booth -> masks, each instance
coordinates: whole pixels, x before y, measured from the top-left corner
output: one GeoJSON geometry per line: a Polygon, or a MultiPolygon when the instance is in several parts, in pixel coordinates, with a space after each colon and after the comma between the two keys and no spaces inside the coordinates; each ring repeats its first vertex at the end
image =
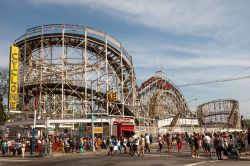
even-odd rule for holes
{"type": "Polygon", "coordinates": [[[117,131],[117,137],[127,137],[127,138],[133,135],[134,133],[135,128],[134,127],[134,119],[128,118],[116,118],[114,122],[114,125],[116,125],[117,131]]]}

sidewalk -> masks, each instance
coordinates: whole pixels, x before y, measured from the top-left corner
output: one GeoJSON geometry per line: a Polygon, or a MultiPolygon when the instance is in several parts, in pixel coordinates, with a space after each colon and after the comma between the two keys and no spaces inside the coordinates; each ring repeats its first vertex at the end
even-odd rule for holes
{"type": "Polygon", "coordinates": [[[45,156],[48,157],[58,157],[73,156],[78,156],[93,155],[103,155],[108,154],[108,150],[98,150],[94,152],[90,151],[85,151],[83,154],[79,153],[67,153],[57,152],[53,152],[53,155],[51,156],[45,156]]]}
{"type": "MultiPolygon", "coordinates": [[[[50,158],[50,157],[54,158],[67,157],[76,156],[97,155],[104,155],[108,153],[108,150],[107,150],[101,149],[103,150],[98,150],[94,152],[90,151],[87,151],[82,154],[80,153],[69,153],[57,152],[53,152],[53,154],[51,155],[46,155],[46,156],[42,154],[39,154],[31,155],[30,152],[25,152],[24,158],[50,158]]],[[[22,155],[15,155],[15,156],[11,154],[12,155],[0,155],[0,158],[22,158],[22,155]]]]}

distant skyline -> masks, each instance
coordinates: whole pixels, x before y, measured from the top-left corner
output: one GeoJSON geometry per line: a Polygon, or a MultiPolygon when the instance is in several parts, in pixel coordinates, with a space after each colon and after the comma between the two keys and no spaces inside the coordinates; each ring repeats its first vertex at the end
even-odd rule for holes
{"type": "MultiPolygon", "coordinates": [[[[119,40],[124,46],[126,50],[133,58],[138,85],[154,74],[158,70],[162,69],[168,78],[177,85],[209,81],[246,76],[250,75],[250,1],[245,0],[161,0],[62,0],[1,0],[0,5],[0,66],[8,67],[9,62],[9,47],[13,44],[14,40],[23,35],[26,29],[37,25],[61,23],[82,25],[92,27],[101,31],[105,32],[119,40]]],[[[239,101],[241,113],[246,116],[250,117],[250,96],[249,92],[250,84],[250,79],[244,79],[236,81],[183,87],[179,88],[187,101],[198,98],[189,103],[190,109],[195,110],[198,105],[208,101],[216,99],[233,98],[239,101]]]]}

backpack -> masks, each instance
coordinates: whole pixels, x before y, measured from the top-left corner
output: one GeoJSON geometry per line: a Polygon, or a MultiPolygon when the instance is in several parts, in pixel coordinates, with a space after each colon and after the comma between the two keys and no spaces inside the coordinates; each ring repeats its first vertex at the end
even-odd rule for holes
{"type": "Polygon", "coordinates": [[[134,140],[134,144],[137,144],[138,143],[138,139],[137,138],[134,140]]]}
{"type": "Polygon", "coordinates": [[[189,138],[189,143],[190,145],[194,145],[194,138],[192,137],[189,138]]]}

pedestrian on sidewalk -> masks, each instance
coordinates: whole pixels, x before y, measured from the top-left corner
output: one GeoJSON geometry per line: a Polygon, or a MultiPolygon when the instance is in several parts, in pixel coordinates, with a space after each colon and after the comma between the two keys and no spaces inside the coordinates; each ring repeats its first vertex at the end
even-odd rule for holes
{"type": "Polygon", "coordinates": [[[84,143],[82,138],[80,138],[79,149],[80,153],[83,154],[84,152],[84,143]]]}
{"type": "Polygon", "coordinates": [[[162,153],[163,143],[163,139],[162,135],[159,134],[158,139],[159,150],[157,151],[161,154],[162,153]]]}
{"type": "Polygon", "coordinates": [[[140,154],[139,155],[143,157],[144,157],[144,153],[145,143],[145,139],[143,134],[141,135],[140,144],[140,154]]]}
{"type": "Polygon", "coordinates": [[[150,143],[150,139],[148,138],[150,138],[148,134],[146,134],[145,137],[145,152],[148,152],[146,151],[150,152],[150,146],[149,148],[150,143]]]}
{"type": "Polygon", "coordinates": [[[194,157],[199,158],[199,147],[200,149],[199,140],[199,134],[196,134],[195,132],[194,137],[194,157]]]}
{"type": "Polygon", "coordinates": [[[177,133],[176,139],[178,151],[178,153],[181,153],[182,147],[182,137],[180,133],[177,133]]]}
{"type": "Polygon", "coordinates": [[[23,141],[21,147],[22,157],[25,157],[25,151],[26,145],[25,141],[23,141]]]}
{"type": "Polygon", "coordinates": [[[120,153],[121,155],[121,139],[119,137],[117,140],[117,146],[120,153]]]}
{"type": "Polygon", "coordinates": [[[189,144],[191,152],[191,156],[194,157],[194,148],[195,150],[194,143],[194,135],[190,135],[189,138],[189,144]]]}
{"type": "Polygon", "coordinates": [[[108,155],[112,155],[113,157],[114,143],[114,139],[112,136],[111,139],[109,141],[109,150],[108,155]]]}
{"type": "Polygon", "coordinates": [[[216,148],[216,153],[218,160],[222,160],[221,154],[223,146],[222,148],[222,141],[219,135],[217,134],[215,134],[214,145],[215,150],[216,148]]]}
{"type": "Polygon", "coordinates": [[[2,140],[1,147],[2,145],[2,153],[3,155],[7,154],[7,147],[8,149],[7,141],[6,140],[2,140]]]}
{"type": "Polygon", "coordinates": [[[167,133],[166,136],[166,141],[167,145],[168,153],[170,153],[172,141],[172,138],[170,133],[167,133]]]}
{"type": "Polygon", "coordinates": [[[153,142],[153,136],[151,135],[149,136],[150,144],[154,143],[153,142]]]}
{"type": "Polygon", "coordinates": [[[49,139],[48,141],[49,141],[48,145],[49,143],[49,152],[48,153],[51,158],[53,155],[53,144],[52,140],[49,139]]]}
{"type": "Polygon", "coordinates": [[[133,152],[132,156],[136,154],[139,156],[140,156],[139,149],[139,144],[140,144],[138,136],[134,135],[133,149],[134,154],[133,152]]]}
{"type": "Polygon", "coordinates": [[[204,139],[204,145],[205,153],[205,157],[210,157],[211,159],[211,139],[208,133],[206,133],[204,139]]]}
{"type": "Polygon", "coordinates": [[[124,136],[123,141],[124,154],[128,153],[127,152],[127,146],[128,142],[126,138],[124,136]]]}

